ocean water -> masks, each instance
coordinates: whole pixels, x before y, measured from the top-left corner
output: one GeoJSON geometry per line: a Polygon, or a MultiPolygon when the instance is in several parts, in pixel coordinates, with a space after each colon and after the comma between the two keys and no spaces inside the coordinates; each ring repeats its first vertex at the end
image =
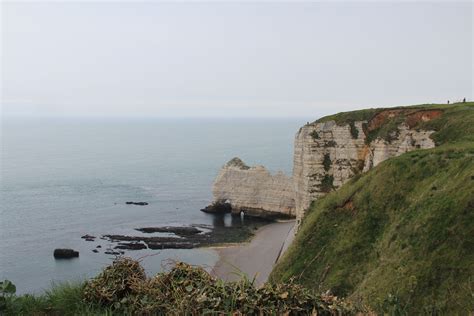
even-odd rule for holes
{"type": "MultiPolygon", "coordinates": [[[[9,279],[16,284],[19,293],[39,293],[52,283],[79,280],[96,275],[103,267],[111,262],[112,257],[102,252],[109,245],[102,239],[90,243],[80,238],[83,234],[90,234],[98,237],[103,234],[137,234],[133,228],[148,226],[204,224],[213,224],[214,216],[198,211],[212,200],[211,185],[220,167],[234,156],[239,156],[248,164],[263,164],[272,171],[283,170],[287,175],[291,173],[294,135],[305,120],[291,119],[161,119],[37,118],[4,118],[1,127],[0,279],[9,279]],[[80,251],[80,257],[72,260],[54,260],[52,253],[55,248],[72,248],[80,251]],[[127,206],[124,201],[147,201],[149,206],[127,206]],[[99,243],[102,247],[99,254],[91,252],[99,243]]],[[[208,267],[212,266],[219,257],[212,249],[192,249],[188,250],[154,250],[128,251],[126,255],[141,260],[148,274],[159,272],[175,259],[208,267]]]]}

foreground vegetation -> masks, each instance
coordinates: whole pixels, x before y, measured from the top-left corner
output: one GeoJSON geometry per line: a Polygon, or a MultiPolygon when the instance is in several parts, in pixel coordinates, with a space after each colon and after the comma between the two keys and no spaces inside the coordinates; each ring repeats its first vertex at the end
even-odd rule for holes
{"type": "Polygon", "coordinates": [[[272,282],[284,282],[292,278],[298,283],[315,290],[330,289],[333,293],[367,305],[377,312],[390,311],[395,314],[455,314],[466,315],[474,312],[474,107],[472,103],[443,108],[443,115],[431,121],[422,123],[424,128],[437,130],[432,136],[439,148],[411,152],[384,162],[366,174],[356,176],[337,191],[329,194],[312,205],[305,218],[294,242],[271,274],[272,282]]]}
{"type": "Polygon", "coordinates": [[[125,258],[120,258],[95,278],[82,284],[57,286],[42,296],[25,295],[21,296],[7,295],[3,310],[4,315],[204,315],[221,315],[225,314],[240,315],[342,315],[355,314],[356,309],[347,303],[331,295],[317,295],[301,286],[288,282],[284,284],[267,285],[257,289],[251,280],[244,277],[238,282],[225,282],[214,278],[201,268],[179,263],[168,272],[158,274],[151,278],[147,278],[139,262],[125,258]]]}

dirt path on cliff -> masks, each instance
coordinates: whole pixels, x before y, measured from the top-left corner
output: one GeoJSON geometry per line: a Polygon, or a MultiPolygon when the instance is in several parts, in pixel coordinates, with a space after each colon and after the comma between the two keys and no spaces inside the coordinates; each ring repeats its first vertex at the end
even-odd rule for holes
{"type": "Polygon", "coordinates": [[[220,258],[212,271],[212,274],[227,281],[235,280],[240,278],[240,274],[244,273],[251,279],[255,276],[257,285],[263,284],[267,279],[276,261],[281,254],[286,249],[293,238],[293,230],[295,221],[288,221],[274,223],[264,226],[258,230],[253,238],[249,243],[233,246],[219,248],[215,248],[219,254],[220,258]]]}

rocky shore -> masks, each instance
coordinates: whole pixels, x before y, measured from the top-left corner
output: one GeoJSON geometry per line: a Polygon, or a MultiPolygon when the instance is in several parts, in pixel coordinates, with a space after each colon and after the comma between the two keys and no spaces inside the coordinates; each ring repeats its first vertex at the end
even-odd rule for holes
{"type": "Polygon", "coordinates": [[[276,211],[272,211],[257,207],[247,207],[235,205],[231,205],[230,203],[222,202],[217,201],[200,210],[207,213],[216,214],[223,214],[230,213],[234,216],[240,216],[241,212],[245,216],[249,217],[266,219],[269,220],[283,220],[294,219],[293,215],[276,211]]]}
{"type": "MultiPolygon", "coordinates": [[[[218,214],[214,216],[214,225],[207,225],[199,224],[188,226],[164,226],[136,228],[135,230],[142,234],[132,235],[106,234],[101,236],[100,238],[108,241],[115,245],[106,250],[113,254],[122,254],[121,251],[127,250],[131,251],[136,250],[150,249],[154,250],[169,249],[187,249],[245,242],[251,238],[257,229],[272,222],[272,220],[256,218],[246,218],[245,220],[239,216],[232,216],[230,225],[226,226],[223,217],[227,215],[218,214]]],[[[81,237],[87,241],[93,241],[94,236],[86,235],[81,237]]]]}

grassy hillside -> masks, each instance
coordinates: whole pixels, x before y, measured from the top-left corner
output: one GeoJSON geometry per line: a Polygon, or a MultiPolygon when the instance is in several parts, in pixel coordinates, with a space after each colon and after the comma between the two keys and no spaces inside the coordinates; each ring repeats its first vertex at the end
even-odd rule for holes
{"type": "MultiPolygon", "coordinates": [[[[330,289],[337,295],[347,296],[370,306],[378,312],[409,313],[434,312],[467,314],[474,310],[474,103],[451,106],[430,105],[417,107],[432,109],[436,108],[444,111],[441,116],[429,122],[422,122],[420,127],[437,130],[432,137],[439,147],[429,150],[419,150],[385,161],[369,172],[353,179],[339,189],[314,203],[305,217],[294,242],[272,273],[271,280],[281,282],[291,279],[310,288],[322,291],[330,289]]],[[[345,113],[335,117],[347,119],[351,114],[345,113]]]]}

